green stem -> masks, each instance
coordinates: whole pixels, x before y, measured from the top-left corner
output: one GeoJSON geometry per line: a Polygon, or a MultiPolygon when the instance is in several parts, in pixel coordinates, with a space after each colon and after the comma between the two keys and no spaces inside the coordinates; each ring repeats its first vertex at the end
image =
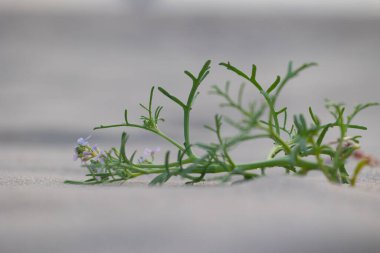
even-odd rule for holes
{"type": "MultiPolygon", "coordinates": [[[[301,167],[306,169],[307,170],[314,170],[319,169],[320,164],[301,159],[297,159],[297,160],[293,166],[293,164],[290,157],[288,156],[284,156],[286,157],[282,157],[253,163],[239,165],[236,167],[242,170],[249,170],[262,168],[273,167],[281,167],[286,168],[290,166],[301,167]]],[[[330,168],[327,165],[326,168],[330,168]]]]}
{"type": "Polygon", "coordinates": [[[191,148],[190,137],[190,109],[191,108],[188,107],[184,108],[184,141],[186,149],[186,152],[189,157],[194,157],[194,155],[191,148]]]}
{"type": "Polygon", "coordinates": [[[276,114],[275,107],[274,109],[274,104],[269,96],[265,91],[261,91],[261,93],[264,97],[268,105],[270,110],[269,117],[269,123],[270,131],[273,132],[273,129],[272,120],[274,120],[274,124],[276,131],[276,133],[279,137],[280,133],[280,128],[277,115],[276,114]]]}
{"type": "MultiPolygon", "coordinates": [[[[289,156],[278,158],[246,164],[241,164],[236,166],[234,170],[230,170],[234,168],[228,164],[222,165],[218,164],[210,165],[205,168],[203,164],[196,167],[189,168],[184,170],[180,168],[178,163],[171,163],[167,165],[143,165],[138,166],[123,163],[118,165],[126,169],[134,171],[128,178],[137,177],[142,175],[153,174],[159,174],[167,171],[166,166],[170,166],[170,173],[173,175],[190,176],[187,174],[218,173],[233,172],[244,173],[249,170],[260,169],[272,167],[278,167],[289,168],[289,166],[294,166],[303,168],[306,172],[310,170],[318,170],[320,165],[306,160],[298,159],[294,164],[289,156]]],[[[188,159],[182,162],[185,163],[190,163],[195,162],[191,159],[188,159]]],[[[327,169],[331,169],[330,167],[326,166],[327,169]]],[[[353,184],[355,181],[353,178],[353,184]]]]}
{"type": "Polygon", "coordinates": [[[237,165],[237,169],[240,170],[246,171],[247,170],[258,169],[270,167],[284,167],[289,166],[289,165],[291,162],[288,156],[286,156],[284,157],[276,158],[252,163],[237,165]]]}
{"type": "Polygon", "coordinates": [[[193,153],[191,146],[190,137],[190,112],[192,108],[192,103],[198,87],[199,87],[199,83],[196,81],[194,81],[192,88],[189,94],[187,102],[186,107],[183,108],[184,112],[184,139],[186,151],[187,155],[194,158],[195,156],[193,153]]]}
{"type": "MultiPolygon", "coordinates": [[[[313,170],[318,170],[320,164],[301,159],[297,159],[295,164],[289,156],[285,156],[283,157],[277,158],[245,164],[236,165],[235,170],[240,171],[244,171],[258,169],[273,167],[278,167],[287,168],[291,166],[300,167],[305,168],[306,171],[313,170]]],[[[211,165],[206,168],[206,173],[216,173],[227,172],[226,167],[228,171],[228,169],[232,166],[228,165],[222,166],[218,165],[211,165]]],[[[205,169],[196,167],[190,169],[184,170],[184,172],[191,173],[204,173],[205,169]]],[[[332,169],[328,166],[326,166],[327,169],[332,169]]]]}
{"type": "Polygon", "coordinates": [[[123,127],[139,128],[142,129],[149,131],[157,135],[166,140],[175,146],[182,151],[185,151],[185,148],[181,145],[162,132],[158,129],[155,129],[147,128],[143,126],[135,124],[113,124],[115,125],[110,125],[104,126],[102,125],[98,127],[95,127],[94,130],[110,128],[123,127]]]}
{"type": "MultiPolygon", "coordinates": [[[[196,160],[193,158],[189,158],[184,160],[180,163],[178,162],[169,163],[169,167],[175,167],[185,164],[189,164],[194,162],[196,160]]],[[[146,169],[155,168],[165,168],[165,164],[156,165],[152,164],[139,164],[134,166],[141,168],[148,168],[146,169]]]]}
{"type": "Polygon", "coordinates": [[[232,167],[232,169],[235,168],[235,164],[232,159],[228,152],[227,147],[224,142],[221,136],[220,129],[220,125],[218,128],[217,126],[216,134],[219,142],[222,147],[222,150],[224,155],[228,162],[232,167]]]}
{"type": "Polygon", "coordinates": [[[321,157],[321,148],[320,146],[316,146],[316,144],[314,140],[314,138],[310,138],[311,144],[315,147],[314,149],[317,162],[324,175],[325,175],[328,180],[333,181],[335,180],[331,177],[331,176],[329,172],[326,168],[323,159],[321,157]]]}
{"type": "Polygon", "coordinates": [[[357,164],[357,165],[354,170],[353,176],[352,177],[350,181],[351,186],[355,186],[357,179],[358,176],[362,169],[367,165],[368,165],[368,160],[366,159],[362,160],[357,164]]]}

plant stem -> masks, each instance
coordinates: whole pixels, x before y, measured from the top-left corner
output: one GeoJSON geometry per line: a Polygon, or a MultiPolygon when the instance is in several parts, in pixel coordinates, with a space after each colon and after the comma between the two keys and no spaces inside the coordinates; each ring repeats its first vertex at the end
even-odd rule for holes
{"type": "Polygon", "coordinates": [[[367,165],[368,165],[368,160],[364,159],[365,160],[361,160],[357,165],[354,170],[354,172],[350,182],[351,186],[355,186],[357,179],[358,176],[362,169],[367,165]]]}
{"type": "MultiPolygon", "coordinates": [[[[165,164],[156,165],[152,164],[139,164],[134,166],[141,168],[146,168],[148,169],[153,168],[151,169],[158,168],[165,168],[165,164]]],[[[181,163],[182,165],[187,164],[193,163],[196,160],[192,158],[188,158],[188,159],[182,161],[181,163]]],[[[175,162],[173,163],[168,163],[169,167],[175,167],[180,166],[180,164],[179,162],[175,162]]]]}
{"type": "Polygon", "coordinates": [[[187,107],[185,108],[184,109],[184,141],[186,149],[186,152],[189,157],[194,157],[194,155],[191,148],[190,139],[190,110],[192,110],[188,107],[187,107]]]}
{"type": "Polygon", "coordinates": [[[195,157],[192,150],[190,140],[190,111],[192,110],[192,106],[193,100],[200,83],[197,82],[199,81],[194,81],[192,88],[189,94],[187,102],[186,107],[183,108],[184,112],[184,140],[185,144],[186,152],[189,157],[195,157]]]}
{"type": "Polygon", "coordinates": [[[98,127],[94,128],[94,130],[110,128],[123,127],[139,128],[142,129],[149,131],[157,135],[166,140],[178,148],[179,150],[184,151],[185,149],[185,148],[174,140],[170,138],[170,137],[166,135],[158,129],[155,129],[147,128],[143,126],[135,124],[117,124],[113,125],[109,125],[105,126],[102,125],[98,127]]]}

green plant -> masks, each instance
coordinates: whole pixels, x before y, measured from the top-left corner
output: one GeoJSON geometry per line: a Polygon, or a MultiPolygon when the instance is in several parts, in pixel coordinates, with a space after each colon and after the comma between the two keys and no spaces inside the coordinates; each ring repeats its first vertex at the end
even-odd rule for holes
{"type": "Polygon", "coordinates": [[[328,123],[322,123],[310,106],[308,118],[302,114],[293,116],[291,123],[287,111],[287,107],[278,107],[277,102],[278,98],[286,84],[304,70],[317,64],[313,63],[305,64],[295,69],[289,64],[286,75],[282,78],[278,75],[275,80],[267,89],[256,80],[256,66],[252,65],[252,71],[248,74],[229,63],[220,63],[221,66],[244,79],[248,84],[253,85],[265,101],[260,104],[250,103],[247,107],[243,106],[244,85],[241,85],[236,100],[231,96],[229,82],[223,89],[217,86],[212,87],[211,93],[221,97],[224,101],[220,106],[232,108],[241,114],[241,120],[237,121],[216,114],[214,118],[214,126],[204,126],[216,135],[217,143],[195,143],[190,140],[190,117],[194,99],[198,94],[198,89],[209,73],[211,61],[207,61],[197,75],[185,71],[186,75],[191,79],[192,85],[186,101],[181,100],[162,87],[158,87],[159,91],[183,110],[183,130],[184,142],[181,144],[164,133],[159,128],[159,123],[163,121],[160,116],[163,106],[153,107],[153,100],[155,87],[151,87],[148,105],[139,104],[147,113],[141,117],[142,124],[131,123],[128,118],[128,111],[124,110],[124,123],[112,125],[100,125],[95,129],[102,129],[119,127],[128,128],[139,128],[157,135],[172,144],[178,150],[174,162],[170,158],[170,152],[166,152],[164,164],[157,164],[153,161],[156,150],[148,150],[146,156],[135,161],[136,151],[129,156],[126,153],[127,134],[123,131],[120,148],[102,152],[96,147],[91,147],[86,139],[80,138],[74,155],[82,161],[82,166],[88,169],[88,175],[89,179],[83,182],[73,181],[66,181],[66,183],[81,184],[96,184],[119,181],[124,181],[144,175],[153,174],[158,174],[150,183],[151,185],[162,184],[174,176],[179,176],[186,179],[188,183],[197,183],[210,178],[206,175],[218,173],[222,176],[213,177],[225,182],[235,176],[239,176],[246,180],[252,179],[263,176],[267,168],[282,167],[288,173],[299,175],[304,175],[313,170],[320,171],[330,181],[335,183],[354,184],[361,169],[367,165],[374,166],[378,162],[373,158],[366,155],[359,149],[359,142],[360,136],[348,136],[348,130],[353,129],[366,130],[365,126],[353,124],[353,120],[359,112],[378,103],[358,104],[351,113],[346,113],[346,108],[344,104],[326,101],[326,107],[334,119],[328,123]],[[245,164],[237,163],[230,154],[230,150],[243,142],[255,140],[261,138],[266,138],[272,140],[274,145],[266,159],[245,164]],[[223,121],[236,128],[237,132],[234,136],[224,137],[222,133],[222,125],[223,121]],[[350,157],[360,160],[351,178],[347,172],[346,165],[350,157]],[[339,134],[335,141],[326,143],[325,136],[333,128],[338,129],[339,134]],[[202,154],[195,154],[193,147],[201,148],[202,154]]]}

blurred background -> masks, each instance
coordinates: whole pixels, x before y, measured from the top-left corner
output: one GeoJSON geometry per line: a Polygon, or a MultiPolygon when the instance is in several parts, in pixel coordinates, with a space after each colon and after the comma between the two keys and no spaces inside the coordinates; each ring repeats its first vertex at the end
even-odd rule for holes
{"type": "MultiPolygon", "coordinates": [[[[284,75],[290,59],[297,66],[305,62],[318,62],[319,66],[303,73],[284,92],[281,103],[288,105],[291,114],[306,112],[308,106],[313,106],[317,112],[327,117],[323,107],[323,99],[328,98],[349,103],[379,101],[378,77],[380,58],[380,2],[373,0],[320,1],[240,0],[231,1],[211,0],[115,0],[49,1],[45,0],[21,1],[1,0],[0,5],[0,165],[2,169],[11,170],[23,168],[69,170],[77,166],[71,162],[72,147],[78,137],[93,134],[93,141],[105,148],[118,144],[118,138],[123,129],[105,130],[92,133],[91,129],[96,125],[122,122],[124,108],[128,108],[131,121],[138,122],[142,112],[137,103],[147,102],[149,89],[154,85],[161,85],[180,97],[185,97],[191,84],[183,73],[185,69],[197,72],[208,58],[212,60],[212,71],[201,90],[201,94],[194,107],[192,123],[192,134],[194,141],[213,139],[202,125],[212,123],[213,114],[218,111],[218,98],[206,95],[212,84],[223,85],[229,79],[237,88],[241,81],[217,65],[220,61],[229,61],[249,71],[251,63],[258,65],[258,77],[264,85],[272,82],[277,74],[284,75]]],[[[163,116],[166,120],[162,128],[182,143],[182,112],[158,93],[155,102],[164,106],[163,116]]],[[[363,140],[366,149],[372,152],[378,152],[376,133],[379,111],[378,107],[368,111],[360,117],[369,126],[368,137],[363,140]]],[[[171,148],[148,133],[133,129],[128,131],[132,135],[131,146],[139,148],[157,146],[171,148]]],[[[240,149],[234,153],[239,158],[251,159],[253,155],[261,157],[266,154],[259,150],[253,154],[240,149]]],[[[247,100],[258,99],[258,94],[252,89],[248,88],[246,94],[247,100]]]]}
{"type": "MultiPolygon", "coordinates": [[[[171,187],[155,188],[106,185],[95,187],[66,186],[62,182],[66,179],[83,179],[84,173],[79,164],[71,160],[77,138],[92,135],[92,142],[105,149],[118,144],[122,128],[92,132],[92,128],[100,124],[122,123],[124,109],[128,108],[130,121],[138,123],[142,111],[138,104],[147,103],[150,87],[159,85],[181,98],[185,98],[191,84],[182,71],[189,70],[196,74],[207,59],[212,59],[211,73],[205,81],[192,111],[191,134],[193,142],[214,140],[203,124],[212,124],[214,113],[231,114],[235,112],[218,110],[219,98],[207,94],[213,84],[224,85],[227,80],[236,88],[243,82],[217,64],[222,61],[229,61],[248,72],[254,62],[258,67],[257,79],[265,86],[273,82],[276,75],[284,76],[290,59],[296,67],[306,62],[316,62],[320,65],[305,71],[285,88],[279,104],[288,106],[290,114],[306,113],[311,105],[325,122],[330,119],[323,106],[324,98],[353,104],[380,100],[378,77],[380,70],[380,0],[290,0],[60,0],[0,0],[0,203],[0,252],[128,252],[187,252],[194,252],[193,244],[201,252],[253,252],[379,252],[379,174],[375,169],[366,171],[362,188],[353,190],[328,184],[311,176],[304,179],[261,179],[241,187],[221,188],[215,187],[203,188],[191,187],[171,187]],[[360,189],[374,188],[375,194],[361,193],[360,189]]],[[[362,141],[365,151],[379,157],[379,108],[372,108],[358,117],[356,122],[369,126],[366,133],[352,132],[365,135],[362,141]]],[[[180,110],[158,92],[154,99],[155,105],[164,105],[162,130],[182,143],[182,115],[180,110]]],[[[160,146],[164,149],[173,149],[158,138],[136,129],[126,129],[131,136],[127,152],[160,146]]],[[[244,162],[265,157],[271,143],[264,142],[235,149],[232,157],[244,162]]],[[[246,102],[259,98],[259,94],[251,87],[247,87],[245,95],[246,102]]],[[[227,127],[222,130],[228,136],[233,130],[227,127]]]]}

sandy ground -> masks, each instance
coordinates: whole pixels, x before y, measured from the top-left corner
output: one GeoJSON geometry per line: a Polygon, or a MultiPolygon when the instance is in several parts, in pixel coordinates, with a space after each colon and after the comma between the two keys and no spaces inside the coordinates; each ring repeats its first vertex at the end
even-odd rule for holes
{"type": "MultiPolygon", "coordinates": [[[[188,69],[196,71],[206,59],[213,59],[213,71],[202,90],[194,111],[195,117],[192,122],[192,135],[195,140],[213,140],[201,126],[212,121],[212,116],[217,108],[218,99],[205,97],[210,85],[231,80],[238,85],[240,81],[218,68],[216,63],[229,60],[243,67],[255,62],[259,68],[259,79],[268,84],[276,74],[284,74],[289,59],[298,64],[308,61],[317,61],[321,66],[304,74],[287,89],[281,101],[294,113],[306,112],[308,105],[314,106],[324,120],[328,117],[321,104],[324,98],[353,102],[379,101],[378,77],[380,62],[380,19],[306,16],[226,16],[216,13],[211,16],[149,16],[56,14],[36,13],[0,13],[0,252],[8,253],[19,252],[41,253],[64,252],[285,252],[380,252],[380,198],[379,173],[376,169],[366,170],[355,189],[328,184],[318,174],[302,179],[275,173],[267,178],[239,185],[229,186],[202,185],[195,187],[184,187],[182,181],[176,180],[161,188],[146,187],[147,178],[124,184],[88,187],[63,185],[64,179],[81,179],[83,174],[79,166],[71,161],[73,146],[77,137],[88,135],[92,127],[100,123],[121,122],[123,108],[128,106],[132,119],[138,119],[138,103],[145,99],[150,86],[160,84],[184,97],[189,84],[182,71],[188,69]]],[[[359,118],[370,128],[363,139],[363,146],[366,151],[379,157],[380,144],[376,131],[379,127],[379,108],[367,112],[359,118]]],[[[160,97],[156,100],[168,109],[164,113],[167,124],[163,129],[177,139],[181,139],[181,116],[179,111],[160,97]]],[[[158,146],[171,148],[150,135],[131,130],[131,144],[139,148],[158,146]]],[[[121,130],[94,133],[93,140],[105,147],[117,144],[121,130]]],[[[253,152],[245,147],[234,151],[234,156],[244,161],[265,156],[262,145],[253,152]]]]}

